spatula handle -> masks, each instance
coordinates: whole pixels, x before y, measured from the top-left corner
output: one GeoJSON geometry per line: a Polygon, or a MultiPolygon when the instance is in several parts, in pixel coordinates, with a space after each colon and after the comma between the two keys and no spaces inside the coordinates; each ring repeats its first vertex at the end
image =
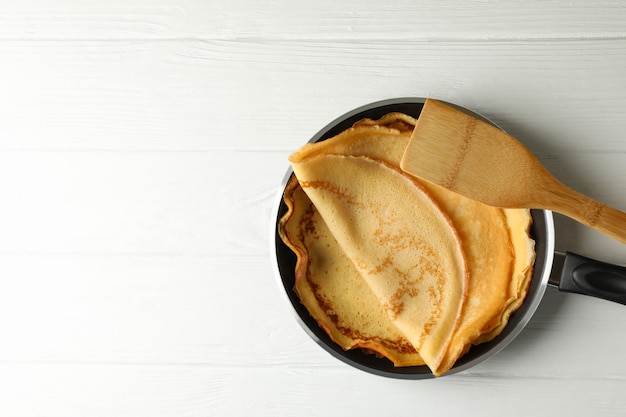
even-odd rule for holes
{"type": "Polygon", "coordinates": [[[550,204],[553,207],[547,207],[556,212],[563,214],[576,220],[583,224],[596,230],[621,242],[626,244],[626,213],[592,199],[582,194],[563,186],[554,192],[553,196],[555,197],[550,204]]]}
{"type": "Polygon", "coordinates": [[[599,211],[595,224],[590,224],[588,225],[599,231],[624,243],[626,243],[626,213],[606,205],[598,203],[599,211]]]}

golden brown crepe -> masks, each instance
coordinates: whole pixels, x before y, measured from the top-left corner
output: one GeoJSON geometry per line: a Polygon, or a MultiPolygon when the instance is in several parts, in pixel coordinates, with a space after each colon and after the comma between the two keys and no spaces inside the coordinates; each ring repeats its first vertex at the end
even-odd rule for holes
{"type": "Polygon", "coordinates": [[[533,269],[535,258],[534,241],[529,238],[530,228],[532,224],[532,218],[529,210],[509,209],[504,209],[511,242],[515,258],[508,291],[507,294],[508,298],[504,304],[500,313],[495,315],[493,320],[483,328],[483,334],[474,341],[474,344],[478,344],[488,342],[500,334],[508,322],[510,315],[522,305],[532,279],[533,269]]]}
{"type": "Polygon", "coordinates": [[[329,155],[291,159],[295,175],[343,250],[375,294],[391,321],[413,345],[430,369],[438,369],[457,324],[466,294],[467,276],[460,241],[449,220],[424,191],[409,175],[384,163],[362,156],[329,155]]]}
{"type": "MultiPolygon", "coordinates": [[[[414,182],[426,191],[449,218],[458,234],[469,277],[466,300],[463,304],[460,317],[446,349],[441,358],[426,360],[436,375],[442,374],[452,367],[457,359],[467,351],[472,344],[489,340],[498,335],[506,324],[511,313],[522,304],[530,280],[534,255],[532,241],[528,235],[530,218],[528,210],[503,210],[483,205],[428,183],[420,182],[413,178],[414,182]]],[[[365,119],[335,137],[319,143],[306,145],[290,156],[297,174],[296,166],[300,161],[326,155],[361,156],[397,169],[415,123],[415,118],[398,113],[392,113],[378,120],[365,119]]],[[[346,183],[352,179],[339,167],[335,175],[346,183]]],[[[360,246],[369,236],[363,236],[355,239],[354,246],[360,246]]],[[[336,214],[331,207],[328,215],[332,221],[336,214]]],[[[315,203],[327,207],[326,199],[315,203]]],[[[353,227],[361,225],[350,218],[353,227]]],[[[384,201],[387,197],[380,196],[374,200],[384,201]]],[[[369,180],[360,180],[366,187],[369,180]]],[[[336,232],[331,222],[331,234],[336,232]]],[[[324,167],[318,166],[317,170],[324,171],[324,167]]]]}
{"type": "Polygon", "coordinates": [[[279,229],[283,240],[292,250],[300,255],[297,260],[295,290],[303,304],[307,306],[310,313],[326,331],[334,342],[346,350],[358,348],[367,349],[390,359],[398,366],[419,366],[425,364],[412,344],[408,342],[388,318],[386,313],[370,288],[336,241],[316,209],[304,192],[294,176],[285,188],[285,201],[289,210],[283,218],[279,229]]]}

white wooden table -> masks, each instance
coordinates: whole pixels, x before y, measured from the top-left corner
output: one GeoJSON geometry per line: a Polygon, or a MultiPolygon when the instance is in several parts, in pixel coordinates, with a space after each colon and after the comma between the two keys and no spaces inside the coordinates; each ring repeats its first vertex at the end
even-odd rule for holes
{"type": "MultiPolygon", "coordinates": [[[[0,417],[166,416],[433,416],[572,415],[622,416],[626,407],[626,306],[549,290],[536,314],[521,335],[501,353],[464,373],[436,380],[410,381],[380,378],[348,367],[319,348],[295,322],[271,269],[268,232],[274,195],[288,165],[286,157],[329,121],[351,109],[373,101],[402,96],[434,97],[464,105],[486,115],[525,142],[564,183],[618,208],[626,209],[626,3],[619,0],[492,1],[250,0],[4,0],[0,7],[0,417]]],[[[557,247],[618,264],[626,263],[626,247],[557,216],[557,247]]]]}

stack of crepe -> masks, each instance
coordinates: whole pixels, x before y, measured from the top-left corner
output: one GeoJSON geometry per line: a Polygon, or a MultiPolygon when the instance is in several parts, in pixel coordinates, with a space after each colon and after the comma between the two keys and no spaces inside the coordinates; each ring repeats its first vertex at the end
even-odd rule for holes
{"type": "Polygon", "coordinates": [[[500,209],[484,205],[408,175],[398,167],[417,120],[402,113],[390,113],[378,120],[364,119],[333,138],[304,146],[289,157],[295,174],[285,189],[284,200],[288,208],[279,225],[280,237],[297,256],[295,271],[295,291],[311,315],[342,349],[361,349],[388,358],[396,366],[427,365],[435,376],[445,374],[472,345],[490,341],[503,330],[510,316],[523,302],[530,282],[534,257],[534,243],[529,235],[531,218],[528,210],[500,209]]]}

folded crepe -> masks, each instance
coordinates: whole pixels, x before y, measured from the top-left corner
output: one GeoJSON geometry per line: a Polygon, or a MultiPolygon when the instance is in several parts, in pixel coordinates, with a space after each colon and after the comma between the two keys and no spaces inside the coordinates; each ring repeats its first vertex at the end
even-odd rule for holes
{"type": "Polygon", "coordinates": [[[449,220],[424,191],[409,175],[384,163],[362,156],[318,155],[292,162],[296,177],[342,249],[374,293],[390,320],[413,346],[431,369],[438,369],[459,319],[466,293],[467,277],[460,241],[449,220]]]}
{"type": "Polygon", "coordinates": [[[347,256],[339,246],[318,212],[300,186],[296,178],[292,177],[285,189],[285,200],[288,210],[281,222],[279,229],[282,240],[298,255],[295,271],[295,290],[303,304],[307,307],[310,314],[329,335],[333,341],[346,350],[359,348],[389,358],[398,366],[417,366],[425,365],[415,348],[389,320],[385,311],[370,288],[347,256]]]}
{"type": "MultiPolygon", "coordinates": [[[[411,177],[412,185],[430,197],[435,209],[449,219],[455,231],[468,278],[455,323],[450,326],[442,326],[438,337],[424,348],[420,339],[415,340],[421,322],[408,320],[394,321],[393,311],[389,319],[422,356],[435,375],[443,374],[475,343],[485,342],[498,335],[507,324],[509,316],[522,304],[531,276],[534,257],[533,243],[528,234],[531,219],[528,210],[502,210],[478,203],[444,189],[411,177]],[[443,337],[444,327],[449,333],[447,339],[443,337]]],[[[393,252],[393,244],[382,252],[362,253],[374,236],[364,232],[362,225],[377,221],[374,207],[388,207],[395,204],[394,195],[399,191],[393,185],[399,178],[390,176],[381,187],[391,192],[373,195],[370,200],[361,202],[367,209],[361,217],[337,215],[337,206],[343,198],[344,190],[351,189],[357,196],[370,187],[370,183],[384,183],[377,178],[380,170],[397,169],[416,121],[413,117],[398,113],[392,113],[378,120],[363,119],[351,128],[328,140],[304,146],[290,157],[298,180],[305,185],[304,190],[327,222],[331,238],[336,238],[340,249],[351,261],[360,276],[374,292],[384,309],[388,303],[380,287],[388,284],[381,284],[386,278],[368,275],[358,264],[381,258],[379,254],[393,252]],[[355,177],[347,171],[345,162],[356,157],[365,158],[381,168],[369,169],[355,177]],[[323,158],[330,155],[344,158],[323,158]],[[323,186],[319,177],[325,175],[323,186]],[[336,165],[329,171],[329,163],[336,165]]],[[[414,233],[410,220],[413,213],[409,207],[403,207],[396,224],[414,233]]],[[[396,366],[406,366],[388,355],[396,366]]],[[[381,232],[390,233],[386,225],[381,225],[381,232]]],[[[315,262],[310,262],[307,268],[313,269],[315,262]]]]}

